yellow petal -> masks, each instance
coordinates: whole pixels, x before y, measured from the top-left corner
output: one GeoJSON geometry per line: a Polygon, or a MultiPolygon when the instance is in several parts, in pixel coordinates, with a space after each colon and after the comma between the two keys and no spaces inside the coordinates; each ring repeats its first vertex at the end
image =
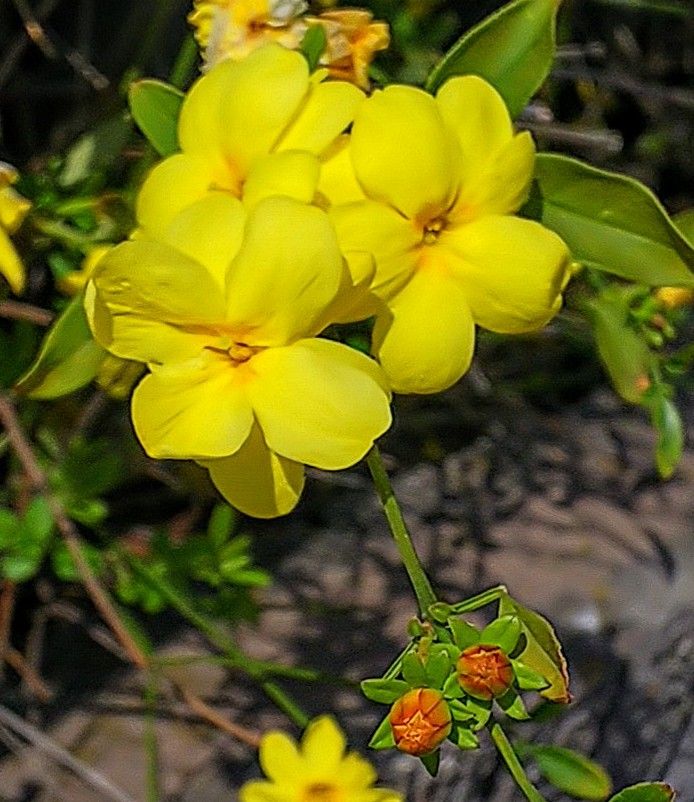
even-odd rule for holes
{"type": "Polygon", "coordinates": [[[157,238],[161,238],[173,218],[184,208],[205,196],[209,190],[213,177],[209,163],[199,156],[187,154],[176,154],[166,159],[152,169],[139,192],[136,203],[136,214],[138,222],[148,235],[157,238]]]}
{"type": "Polygon", "coordinates": [[[349,135],[341,135],[323,155],[321,161],[321,169],[318,187],[318,193],[326,206],[349,203],[366,199],[364,193],[356,178],[351,158],[350,141],[349,135]]]}
{"type": "MultiPolygon", "coordinates": [[[[286,787],[278,786],[266,781],[249,781],[243,785],[239,791],[239,802],[287,802],[287,792],[286,787]]],[[[374,802],[381,802],[379,800],[374,802]]]]}
{"type": "Polygon", "coordinates": [[[341,765],[347,744],[345,735],[331,716],[324,715],[310,722],[306,729],[302,738],[301,749],[303,757],[307,764],[320,770],[320,773],[330,777],[332,781],[341,784],[341,765]]]}
{"type": "Polygon", "coordinates": [[[21,294],[25,285],[25,271],[24,266],[16,251],[14,246],[6,232],[0,226],[0,273],[7,281],[13,293],[17,295],[21,294]]]}
{"type": "Polygon", "coordinates": [[[212,481],[223,496],[235,507],[245,514],[260,518],[271,518],[287,514],[297,505],[304,483],[304,468],[300,463],[289,460],[272,452],[266,445],[258,426],[254,426],[249,437],[239,451],[230,457],[200,462],[209,470],[212,481]]]}
{"type": "Polygon", "coordinates": [[[391,421],[388,395],[381,370],[374,362],[362,354],[341,344],[325,340],[313,339],[300,341],[288,347],[268,349],[257,354],[251,361],[255,379],[246,386],[250,400],[269,447],[288,458],[324,469],[337,470],[351,466],[364,456],[375,440],[387,430],[391,421]]]}
{"type": "Polygon", "coordinates": [[[569,278],[569,255],[566,246],[558,236],[536,222],[509,216],[489,216],[465,225],[442,232],[436,247],[454,254],[457,275],[464,284],[475,322],[484,327],[500,333],[520,333],[534,330],[541,327],[556,314],[561,305],[561,293],[569,278]]]}
{"type": "Polygon", "coordinates": [[[162,238],[176,249],[202,264],[216,280],[220,288],[224,286],[228,266],[239,251],[243,237],[246,215],[243,205],[239,200],[225,193],[212,192],[179,212],[166,229],[162,238]]]}
{"type": "Polygon", "coordinates": [[[323,328],[334,323],[348,323],[362,321],[377,314],[382,305],[382,301],[371,291],[370,286],[375,273],[375,262],[372,254],[365,251],[358,252],[352,251],[344,254],[345,258],[345,269],[343,273],[343,285],[334,302],[326,309],[323,328]]]}
{"type": "MultiPolygon", "coordinates": [[[[376,270],[371,287],[379,297],[388,298],[406,283],[415,267],[422,236],[415,226],[390,207],[373,201],[363,201],[333,207],[329,212],[343,253],[364,251],[372,253],[376,263],[376,270]]],[[[355,283],[360,279],[355,275],[355,283]]]]}
{"type": "Polygon", "coordinates": [[[469,367],[473,355],[474,339],[474,326],[467,300],[465,287],[451,275],[445,264],[432,260],[431,264],[420,267],[402,291],[388,303],[388,313],[380,315],[374,328],[373,339],[373,352],[381,364],[394,392],[405,393],[434,393],[446,389],[459,380],[469,367]]]}
{"type": "Polygon", "coordinates": [[[316,334],[325,310],[340,290],[343,263],[335,233],[326,214],[319,209],[285,197],[270,197],[260,202],[250,214],[242,247],[230,268],[227,279],[228,320],[237,340],[253,345],[283,345],[301,337],[316,334]]]}
{"type": "Polygon", "coordinates": [[[376,771],[370,763],[355,752],[351,752],[345,757],[340,766],[339,774],[341,783],[352,792],[363,791],[373,785],[377,778],[376,771]]]}
{"type": "Polygon", "coordinates": [[[243,189],[243,201],[249,211],[263,199],[274,195],[282,195],[307,203],[312,202],[316,191],[320,166],[317,158],[308,152],[296,150],[290,150],[280,153],[274,153],[258,158],[252,168],[243,189]]]}
{"type": "Polygon", "coordinates": [[[458,158],[456,146],[452,136],[446,127],[435,100],[426,93],[416,88],[395,85],[375,93],[360,106],[352,130],[352,158],[358,180],[369,197],[389,204],[411,219],[432,217],[442,213],[449,205],[457,188],[456,166],[458,158]]]}
{"type": "Polygon", "coordinates": [[[132,396],[132,417],[136,434],[149,456],[159,459],[202,459],[228,456],[238,451],[249,435],[253,422],[253,413],[230,359],[207,353],[195,359],[156,368],[139,383],[132,396]]]}
{"type": "Polygon", "coordinates": [[[145,240],[122,243],[105,255],[96,268],[85,297],[85,309],[96,340],[115,355],[139,361],[154,362],[179,361],[195,355],[215,338],[203,330],[206,325],[217,323],[224,318],[224,302],[221,288],[203,266],[167,245],[145,240]]]}
{"type": "Polygon", "coordinates": [[[286,784],[290,785],[297,784],[301,781],[304,770],[304,759],[294,741],[282,731],[271,731],[262,737],[259,752],[259,762],[264,774],[270,779],[279,784],[286,784]]]}
{"type": "Polygon", "coordinates": [[[352,84],[340,81],[312,84],[308,95],[298,114],[282,137],[278,145],[278,150],[298,149],[305,150],[318,155],[323,153],[353,121],[356,110],[364,98],[362,91],[352,84]]]}
{"type": "Polygon", "coordinates": [[[30,201],[22,196],[9,186],[2,186],[3,182],[0,178],[0,227],[4,228],[10,234],[14,233],[21,225],[32,205],[30,201]]]}

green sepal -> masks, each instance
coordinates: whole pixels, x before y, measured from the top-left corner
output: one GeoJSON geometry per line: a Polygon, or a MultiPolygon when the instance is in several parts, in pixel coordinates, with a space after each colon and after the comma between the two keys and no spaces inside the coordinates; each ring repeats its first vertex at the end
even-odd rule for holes
{"type": "Polygon", "coordinates": [[[534,216],[564,239],[574,259],[587,266],[648,286],[668,285],[694,287],[694,247],[670,218],[655,195],[645,186],[633,178],[599,169],[567,156],[543,153],[536,157],[534,191],[526,208],[527,214],[534,216]]]}
{"type": "Polygon", "coordinates": [[[427,673],[421,660],[416,652],[411,652],[404,656],[402,661],[401,672],[404,679],[411,687],[428,687],[428,681],[427,673]]]}
{"type": "Polygon", "coordinates": [[[483,629],[479,636],[480,643],[490,645],[495,645],[508,655],[513,651],[520,637],[522,629],[520,620],[517,615],[510,614],[500,616],[483,629]]]}
{"type": "Polygon", "coordinates": [[[536,763],[539,771],[546,781],[558,789],[576,798],[598,802],[607,799],[612,789],[612,782],[606,771],[599,765],[585,756],[573,750],[564,747],[527,744],[519,744],[513,746],[521,757],[530,756],[536,763]]]}
{"type": "Polygon", "coordinates": [[[86,385],[96,376],[106,354],[105,350],[95,342],[91,334],[83,307],[83,294],[78,294],[68,305],[49,330],[32,365],[17,382],[14,387],[15,391],[34,399],[54,399],[70,393],[86,385]]]}
{"type": "Polygon", "coordinates": [[[448,739],[451,741],[462,750],[467,750],[479,748],[479,738],[473,733],[471,729],[461,726],[457,722],[454,723],[448,739]]]}
{"type": "Polygon", "coordinates": [[[448,654],[442,651],[431,652],[426,662],[425,670],[429,688],[430,687],[438,690],[442,689],[451,671],[452,667],[448,654]]]}
{"type": "Polygon", "coordinates": [[[471,74],[479,75],[493,85],[502,96],[513,118],[519,114],[547,77],[555,55],[555,38],[556,14],[559,3],[554,0],[514,0],[480,22],[461,37],[433,69],[426,82],[427,91],[434,92],[449,78],[460,75],[471,74]]]}
{"type": "Polygon", "coordinates": [[[548,680],[540,674],[520,661],[511,659],[516,683],[521,690],[534,691],[543,690],[549,686],[548,680]]]}
{"type": "Polygon", "coordinates": [[[453,635],[455,644],[462,650],[463,650],[480,642],[480,631],[463,619],[455,617],[448,618],[448,625],[453,635]]]}
{"type": "Polygon", "coordinates": [[[437,750],[429,754],[421,756],[420,759],[427,771],[433,778],[437,776],[440,760],[440,750],[437,750]]]}
{"type": "Polygon", "coordinates": [[[479,700],[469,696],[466,700],[454,700],[449,703],[454,718],[464,721],[472,718],[475,723],[471,728],[474,731],[478,731],[485,727],[491,717],[492,707],[492,700],[479,700]]]}
{"type": "Polygon", "coordinates": [[[457,674],[453,673],[447,679],[443,687],[443,693],[446,698],[451,699],[459,699],[465,696],[465,692],[462,688],[458,680],[457,674]]]}
{"type": "Polygon", "coordinates": [[[133,118],[144,135],[160,156],[167,157],[179,150],[178,135],[178,120],[185,95],[177,88],[161,81],[152,79],[145,79],[131,83],[128,90],[128,101],[133,118]]]}
{"type": "Polygon", "coordinates": [[[318,24],[314,24],[309,26],[300,44],[300,50],[308,62],[310,72],[314,72],[318,66],[322,55],[325,50],[327,43],[327,39],[325,31],[322,25],[318,24]]]}
{"type": "Polygon", "coordinates": [[[664,783],[654,782],[643,782],[627,787],[621,790],[610,798],[609,802],[671,802],[675,799],[676,793],[672,787],[664,783]]]}
{"type": "Polygon", "coordinates": [[[522,721],[530,719],[530,715],[528,713],[521,697],[512,687],[505,693],[495,700],[507,716],[512,719],[522,721]]]}
{"type": "Polygon", "coordinates": [[[655,460],[659,475],[664,479],[670,478],[674,472],[683,454],[685,438],[683,423],[677,407],[663,391],[663,387],[658,387],[656,393],[646,393],[642,402],[649,410],[652,424],[658,435],[655,451],[655,460]]]}
{"type": "Polygon", "coordinates": [[[360,684],[363,695],[370,700],[378,703],[387,704],[392,704],[410,690],[410,685],[406,682],[402,680],[392,679],[365,679],[360,684]]]}
{"type": "Polygon", "coordinates": [[[380,750],[395,747],[395,741],[391,725],[388,716],[381,721],[381,722],[373,734],[369,742],[368,746],[375,750],[380,750]]]}

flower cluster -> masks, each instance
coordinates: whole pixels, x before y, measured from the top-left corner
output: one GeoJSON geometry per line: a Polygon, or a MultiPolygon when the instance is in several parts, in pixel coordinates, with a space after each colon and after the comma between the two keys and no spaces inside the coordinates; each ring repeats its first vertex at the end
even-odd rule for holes
{"type": "Polygon", "coordinates": [[[390,392],[439,392],[459,379],[471,363],[475,323],[500,332],[518,332],[540,327],[557,312],[568,273],[568,255],[562,240],[539,224],[512,216],[526,198],[533,171],[534,148],[529,134],[514,134],[504,102],[490,85],[475,77],[452,78],[434,98],[410,87],[392,86],[367,98],[353,82],[327,81],[324,69],[311,75],[303,55],[271,42],[239,60],[228,59],[209,70],[187,93],[178,122],[179,151],[153,168],[137,199],[137,227],[130,239],[101,258],[86,289],[86,307],[95,339],[116,356],[146,364],[149,371],[133,393],[132,413],[135,430],[147,453],[154,458],[193,459],[206,468],[221,493],[240,510],[262,518],[284,514],[296,505],[304,480],[304,464],[334,471],[357,463],[390,425],[390,392]],[[365,320],[375,316],[371,358],[321,334],[331,325],[365,320]]]}
{"type": "Polygon", "coordinates": [[[263,736],[260,746],[260,762],[268,780],[250,781],[241,788],[239,798],[241,802],[339,802],[402,802],[402,796],[393,790],[373,788],[376,776],[373,766],[354,752],[345,753],[346,745],[344,734],[330,716],[323,716],[312,721],[306,729],[299,748],[283,732],[271,731],[263,736]]]}

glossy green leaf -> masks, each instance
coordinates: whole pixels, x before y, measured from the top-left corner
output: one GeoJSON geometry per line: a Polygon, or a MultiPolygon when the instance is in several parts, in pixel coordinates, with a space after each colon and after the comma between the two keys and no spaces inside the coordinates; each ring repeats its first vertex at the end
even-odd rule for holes
{"type": "Polygon", "coordinates": [[[609,802],[672,802],[675,798],[676,794],[674,789],[670,786],[664,783],[652,782],[645,782],[633,785],[623,789],[610,798],[609,802]]]}
{"type": "Polygon", "coordinates": [[[361,690],[365,697],[374,702],[385,704],[392,704],[411,689],[407,682],[400,680],[368,679],[361,682],[361,690]]]}
{"type": "Polygon", "coordinates": [[[426,82],[426,90],[434,92],[450,77],[467,74],[480,75],[495,87],[504,99],[513,118],[519,114],[547,77],[554,58],[557,0],[513,0],[464,34],[435,67],[426,82]]]}
{"type": "Polygon", "coordinates": [[[536,160],[535,181],[535,194],[525,209],[564,239],[576,260],[590,267],[650,286],[668,285],[694,287],[694,247],[671,220],[654,194],[633,178],[601,170],[575,159],[555,154],[539,154],[536,160]]]}
{"type": "Polygon", "coordinates": [[[503,696],[496,699],[496,701],[507,716],[515,720],[524,721],[530,718],[520,695],[511,687],[503,696]]]}
{"type": "Polygon", "coordinates": [[[527,638],[527,645],[519,656],[520,660],[547,680],[548,687],[539,692],[543,697],[555,702],[566,703],[570,702],[569,681],[566,662],[561,646],[550,623],[540,615],[524,607],[507,595],[501,597],[499,604],[499,614],[516,614],[520,619],[523,632],[527,638]]]}
{"type": "Polygon", "coordinates": [[[469,729],[456,724],[453,728],[450,736],[449,737],[460,749],[465,750],[474,749],[479,747],[479,738],[469,729]]]}
{"type": "Polygon", "coordinates": [[[628,322],[629,312],[629,300],[627,295],[618,288],[608,287],[586,303],[586,310],[592,326],[598,353],[616,392],[626,401],[636,404],[640,403],[648,386],[655,358],[644,339],[628,322]]]}
{"type": "Polygon", "coordinates": [[[576,798],[601,802],[608,797],[612,789],[612,783],[610,777],[602,767],[579,753],[565,747],[530,745],[526,744],[516,748],[522,756],[530,756],[536,763],[541,774],[547,781],[560,790],[576,798]]]}
{"type": "Polygon", "coordinates": [[[426,674],[429,687],[441,690],[445,682],[450,673],[452,667],[450,659],[446,653],[439,651],[430,654],[425,667],[426,674]]]}
{"type": "Polygon", "coordinates": [[[658,438],[655,453],[656,465],[660,476],[665,479],[670,478],[678,465],[683,453],[685,436],[683,424],[676,405],[661,392],[657,394],[647,402],[650,411],[652,424],[657,432],[658,438]]]}
{"type": "Polygon", "coordinates": [[[521,662],[516,660],[511,660],[517,685],[522,690],[533,690],[538,691],[547,688],[549,684],[547,680],[537,672],[525,665],[521,662]]]}
{"type": "Polygon", "coordinates": [[[480,642],[480,632],[473,626],[463,619],[452,617],[448,619],[448,625],[451,630],[456,645],[462,650],[467,648],[480,642]]]}
{"type": "Polygon", "coordinates": [[[179,149],[177,128],[179,115],[184,96],[182,92],[174,87],[158,80],[147,79],[131,83],[128,92],[128,99],[132,115],[138,126],[151,144],[161,156],[169,156],[179,149]]]}
{"type": "Polygon", "coordinates": [[[81,293],[72,300],[45,336],[37,357],[29,369],[19,380],[15,386],[17,392],[35,399],[53,399],[70,393],[86,385],[96,376],[106,353],[93,339],[85,316],[81,293]]]}

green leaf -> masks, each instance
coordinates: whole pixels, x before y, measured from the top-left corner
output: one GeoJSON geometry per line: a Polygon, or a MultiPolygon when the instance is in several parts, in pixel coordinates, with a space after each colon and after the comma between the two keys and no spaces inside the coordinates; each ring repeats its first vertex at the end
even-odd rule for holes
{"type": "Polygon", "coordinates": [[[470,729],[463,727],[458,724],[455,724],[449,737],[460,749],[465,750],[474,749],[479,747],[479,739],[470,729]]]}
{"type": "Polygon", "coordinates": [[[310,72],[315,71],[319,64],[320,59],[327,45],[327,40],[325,31],[322,25],[319,24],[309,25],[309,27],[301,42],[300,49],[308,63],[310,72]]]}
{"type": "Polygon", "coordinates": [[[500,598],[499,609],[500,614],[516,614],[520,619],[523,631],[527,638],[527,646],[519,656],[521,661],[542,676],[548,681],[548,687],[540,692],[543,697],[555,702],[566,703],[570,702],[569,681],[566,662],[561,646],[552,627],[547,620],[538,614],[524,607],[507,595],[500,598]]]}
{"type": "Polygon", "coordinates": [[[21,523],[21,528],[30,538],[33,542],[43,546],[53,533],[55,526],[54,519],[47,501],[43,496],[36,496],[29,504],[23,517],[21,523]]]}
{"type": "Polygon", "coordinates": [[[576,798],[601,802],[608,797],[612,789],[611,778],[601,766],[575,751],[564,747],[525,744],[516,746],[516,749],[522,757],[529,756],[535,761],[541,774],[547,781],[560,790],[576,798]]]}
{"type": "Polygon", "coordinates": [[[83,307],[83,297],[81,293],[71,301],[46,335],[36,358],[30,368],[18,381],[15,386],[16,391],[35,399],[53,399],[70,393],[86,385],[96,376],[106,353],[92,338],[83,307]]]}
{"type": "Polygon", "coordinates": [[[496,701],[507,716],[515,720],[525,721],[529,719],[530,717],[520,696],[512,687],[502,696],[496,699],[496,701]]]}
{"type": "Polygon", "coordinates": [[[456,645],[462,650],[467,648],[480,642],[480,632],[473,626],[463,619],[451,617],[448,621],[448,625],[451,630],[456,645]]]}
{"type": "Polygon", "coordinates": [[[626,401],[636,404],[641,403],[644,393],[648,386],[655,358],[644,339],[629,323],[629,296],[618,287],[608,287],[586,303],[587,315],[592,325],[598,353],[616,392],[626,401]]]}
{"type": "MultiPolygon", "coordinates": [[[[214,548],[221,548],[229,539],[235,527],[238,517],[236,511],[228,504],[221,503],[215,505],[211,513],[207,529],[208,538],[214,548]]],[[[251,542],[246,538],[240,545],[244,551],[251,542]]]]}
{"type": "Polygon", "coordinates": [[[177,128],[180,111],[184,97],[183,92],[168,84],[154,79],[146,79],[131,83],[128,92],[128,99],[131,112],[136,123],[151,144],[160,155],[165,157],[174,153],[179,149],[177,128]]]}
{"type": "Polygon", "coordinates": [[[427,684],[431,687],[440,690],[443,686],[451,670],[451,662],[447,654],[441,650],[430,654],[425,666],[427,680],[427,684]]]}
{"type": "Polygon", "coordinates": [[[33,578],[38,572],[41,566],[43,559],[43,551],[36,549],[24,549],[21,553],[17,553],[5,556],[0,561],[0,574],[5,578],[13,582],[21,583],[33,578]]]}
{"type": "Polygon", "coordinates": [[[403,657],[401,671],[406,682],[413,687],[426,687],[428,684],[428,678],[421,660],[416,652],[411,652],[403,657]]]}
{"type": "Polygon", "coordinates": [[[427,79],[426,89],[434,93],[449,77],[470,74],[480,75],[497,89],[514,117],[518,115],[542,84],[548,74],[554,60],[557,0],[514,0],[472,28],[455,44],[435,67],[427,79]]]}
{"type": "Polygon", "coordinates": [[[672,220],[678,229],[690,243],[694,243],[694,206],[681,212],[673,216],[672,220]]]}
{"type": "Polygon", "coordinates": [[[512,660],[513,670],[518,687],[523,690],[533,690],[538,691],[547,688],[549,684],[547,680],[537,672],[525,665],[521,662],[516,660],[512,660]]]}
{"type": "Polygon", "coordinates": [[[442,690],[445,697],[453,699],[458,699],[466,695],[458,680],[457,674],[454,673],[449,676],[446,681],[442,690]]]}
{"type": "Polygon", "coordinates": [[[440,752],[437,748],[436,752],[421,756],[420,759],[430,776],[436,777],[438,771],[440,760],[440,752]]]}
{"type": "Polygon", "coordinates": [[[132,131],[131,124],[123,112],[100,123],[92,130],[79,137],[67,153],[62,171],[59,177],[59,184],[64,187],[70,187],[92,176],[95,172],[113,164],[127,143],[132,131]]]}
{"type": "Polygon", "coordinates": [[[632,178],[598,169],[575,159],[555,154],[539,154],[536,159],[535,182],[536,197],[529,201],[528,212],[539,202],[541,222],[564,238],[575,259],[587,266],[650,286],[672,285],[694,287],[694,248],[669,217],[654,194],[641,183],[632,178]]]}
{"type": "Polygon", "coordinates": [[[369,747],[377,750],[391,748],[395,747],[395,742],[391,725],[388,716],[381,721],[381,722],[372,736],[369,742],[369,747]]]}
{"type": "Polygon", "coordinates": [[[505,615],[496,619],[484,628],[479,637],[480,644],[495,645],[502,649],[506,654],[510,654],[516,646],[521,634],[521,623],[519,619],[516,615],[505,615]]]}
{"type": "Polygon", "coordinates": [[[17,538],[20,527],[20,519],[11,510],[4,508],[0,508],[0,548],[2,548],[13,545],[17,538]]]}
{"type": "Polygon", "coordinates": [[[676,795],[674,789],[665,783],[655,783],[645,782],[633,785],[623,789],[614,795],[608,802],[672,802],[676,795]]]}
{"type": "Polygon", "coordinates": [[[368,679],[361,682],[361,690],[365,697],[374,702],[385,704],[391,704],[401,697],[411,689],[407,682],[400,680],[368,679]]]}
{"type": "Polygon", "coordinates": [[[655,454],[656,465],[660,476],[665,479],[670,478],[674,472],[682,456],[684,445],[684,427],[676,405],[662,392],[657,392],[646,403],[650,411],[652,424],[658,435],[655,454]]]}
{"type": "MultiPolygon", "coordinates": [[[[68,582],[77,582],[81,578],[74,561],[68,549],[62,541],[58,541],[52,550],[51,555],[51,563],[55,574],[61,581],[68,582]]],[[[94,546],[88,543],[84,543],[81,548],[83,556],[95,574],[100,575],[104,569],[104,561],[101,551],[94,546]]]]}

